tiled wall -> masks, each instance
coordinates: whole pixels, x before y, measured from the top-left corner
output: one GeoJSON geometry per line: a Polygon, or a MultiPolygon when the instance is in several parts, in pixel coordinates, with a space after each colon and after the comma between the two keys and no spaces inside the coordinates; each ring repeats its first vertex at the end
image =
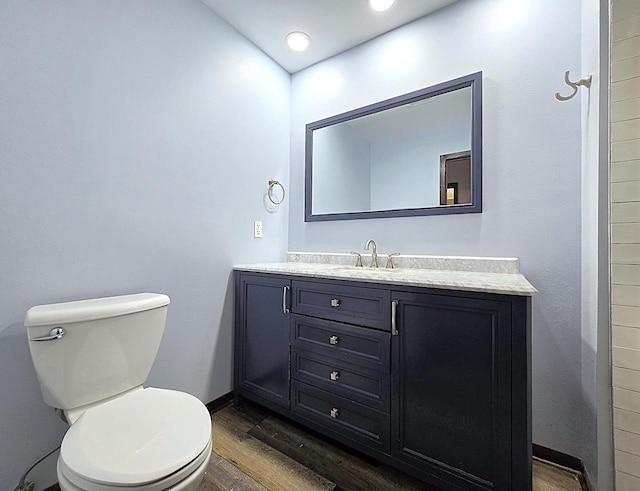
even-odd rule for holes
{"type": "Polygon", "coordinates": [[[617,491],[640,490],[640,0],[612,0],[611,5],[611,228],[611,301],[614,433],[616,484],[617,491]]]}

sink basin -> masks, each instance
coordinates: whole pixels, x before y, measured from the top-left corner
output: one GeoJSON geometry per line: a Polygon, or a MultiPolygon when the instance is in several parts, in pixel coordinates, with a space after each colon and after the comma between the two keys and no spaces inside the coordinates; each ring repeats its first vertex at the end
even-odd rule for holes
{"type": "Polygon", "coordinates": [[[342,265],[338,265],[331,268],[332,269],[340,271],[346,271],[359,272],[368,274],[373,273],[373,274],[380,273],[394,272],[400,270],[397,268],[386,268],[382,267],[376,268],[365,267],[361,267],[342,265]]]}

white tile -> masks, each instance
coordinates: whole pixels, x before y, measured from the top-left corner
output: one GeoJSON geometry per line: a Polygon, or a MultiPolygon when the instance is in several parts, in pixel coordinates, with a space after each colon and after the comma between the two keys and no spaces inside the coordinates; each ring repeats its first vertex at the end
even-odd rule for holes
{"type": "Polygon", "coordinates": [[[636,160],[640,159],[640,139],[637,139],[620,142],[612,142],[611,147],[611,162],[636,160]]]}
{"type": "Polygon", "coordinates": [[[636,370],[627,369],[619,367],[613,367],[613,386],[616,387],[630,390],[640,392],[640,371],[636,370]]]}
{"type": "Polygon", "coordinates": [[[634,433],[640,434],[640,412],[637,412],[620,409],[614,409],[613,413],[614,425],[615,428],[634,433]]]}
{"type": "Polygon", "coordinates": [[[615,476],[615,481],[616,491],[636,491],[640,490],[640,477],[635,476],[618,471],[615,476]]]}
{"type": "Polygon", "coordinates": [[[611,141],[616,142],[636,139],[640,139],[640,119],[633,119],[624,121],[611,123],[611,141]]]}
{"type": "Polygon", "coordinates": [[[619,305],[640,306],[640,286],[624,285],[611,285],[611,300],[612,304],[619,305]]]}
{"type": "Polygon", "coordinates": [[[640,98],[635,98],[616,102],[611,104],[611,122],[617,122],[627,120],[640,118],[640,98]]]}
{"type": "Polygon", "coordinates": [[[611,244],[611,262],[614,264],[640,264],[640,244],[611,244]]]}
{"type": "Polygon", "coordinates": [[[617,471],[621,471],[634,476],[640,477],[640,456],[639,456],[622,451],[616,449],[615,454],[615,466],[617,471]]]}
{"type": "MultiPolygon", "coordinates": [[[[640,370],[640,350],[636,350],[628,348],[612,347],[612,364],[614,367],[625,368],[632,370],[640,370]]],[[[636,392],[636,402],[635,407],[638,409],[633,409],[633,407],[625,407],[627,409],[640,411],[640,392],[636,392]]]]}
{"type": "Polygon", "coordinates": [[[613,4],[611,7],[611,22],[616,22],[627,19],[634,16],[640,15],[640,3],[636,0],[626,0],[613,4]]]}
{"type": "Polygon", "coordinates": [[[630,99],[640,98],[640,77],[612,83],[611,82],[610,95],[612,104],[613,103],[630,99]]]}
{"type": "Polygon", "coordinates": [[[631,160],[629,161],[612,163],[611,168],[611,182],[618,182],[640,180],[640,160],[631,160]]]}
{"type": "Polygon", "coordinates": [[[633,201],[636,202],[640,201],[640,181],[627,181],[629,182],[611,183],[611,202],[629,202],[633,201]]]}
{"type": "Polygon", "coordinates": [[[623,20],[615,21],[611,22],[611,42],[617,42],[635,36],[640,35],[640,19],[637,15],[623,20]]]}
{"type": "Polygon", "coordinates": [[[637,398],[640,393],[621,388],[613,387],[612,394],[613,408],[618,409],[634,412],[638,412],[637,409],[640,408],[640,404],[636,404],[640,402],[637,398]]]}
{"type": "Polygon", "coordinates": [[[611,65],[611,81],[614,82],[629,79],[640,76],[640,58],[639,56],[613,63],[611,65]]]}
{"type": "Polygon", "coordinates": [[[617,285],[640,285],[640,265],[620,265],[612,264],[611,269],[611,283],[617,285]]]}
{"type": "Polygon", "coordinates": [[[640,244],[640,223],[623,223],[621,224],[612,224],[611,229],[611,244],[640,244]]]}
{"type": "Polygon", "coordinates": [[[636,455],[640,455],[640,435],[628,432],[621,430],[614,430],[614,434],[615,448],[618,450],[630,453],[636,455]]]}
{"type": "Polygon", "coordinates": [[[611,207],[612,223],[640,223],[640,200],[635,202],[612,203],[611,207]]]}
{"type": "Polygon", "coordinates": [[[638,56],[640,56],[640,36],[634,36],[634,37],[625,39],[611,44],[611,49],[610,58],[612,62],[618,61],[638,56]]]}
{"type": "MultiPolygon", "coordinates": [[[[640,350],[640,328],[624,326],[612,325],[612,347],[620,347],[640,350]]],[[[635,375],[639,377],[638,381],[640,384],[640,371],[635,375]]]]}
{"type": "Polygon", "coordinates": [[[628,306],[612,305],[611,310],[611,320],[612,324],[623,326],[640,328],[640,307],[628,306]]]}

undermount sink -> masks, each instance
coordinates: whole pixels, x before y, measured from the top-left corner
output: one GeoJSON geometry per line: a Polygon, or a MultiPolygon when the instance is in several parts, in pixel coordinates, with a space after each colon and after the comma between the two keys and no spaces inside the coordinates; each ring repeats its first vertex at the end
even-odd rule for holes
{"type": "Polygon", "coordinates": [[[389,272],[394,272],[400,270],[397,268],[388,268],[380,267],[382,268],[360,267],[344,265],[339,265],[337,266],[332,266],[331,269],[342,271],[362,272],[363,274],[389,272]]]}

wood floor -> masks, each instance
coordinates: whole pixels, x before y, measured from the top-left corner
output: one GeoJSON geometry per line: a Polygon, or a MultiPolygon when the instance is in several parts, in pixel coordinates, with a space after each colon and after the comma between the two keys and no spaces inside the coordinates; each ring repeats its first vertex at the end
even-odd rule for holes
{"type": "MultiPolygon", "coordinates": [[[[229,405],[212,415],[213,446],[214,450],[201,491],[313,491],[317,490],[350,491],[400,490],[407,491],[438,491],[403,473],[348,450],[314,434],[307,432],[279,417],[265,411],[250,403],[245,403],[239,406],[229,405]]],[[[575,471],[534,459],[533,472],[533,491],[581,491],[580,476],[575,471]]]]}
{"type": "MultiPolygon", "coordinates": [[[[213,451],[204,481],[199,491],[413,491],[439,491],[405,474],[301,429],[251,403],[245,403],[239,406],[231,404],[212,414],[213,451]]],[[[582,491],[579,472],[533,458],[533,491],[582,491]]],[[[46,491],[59,491],[57,484],[46,491]]]]}

